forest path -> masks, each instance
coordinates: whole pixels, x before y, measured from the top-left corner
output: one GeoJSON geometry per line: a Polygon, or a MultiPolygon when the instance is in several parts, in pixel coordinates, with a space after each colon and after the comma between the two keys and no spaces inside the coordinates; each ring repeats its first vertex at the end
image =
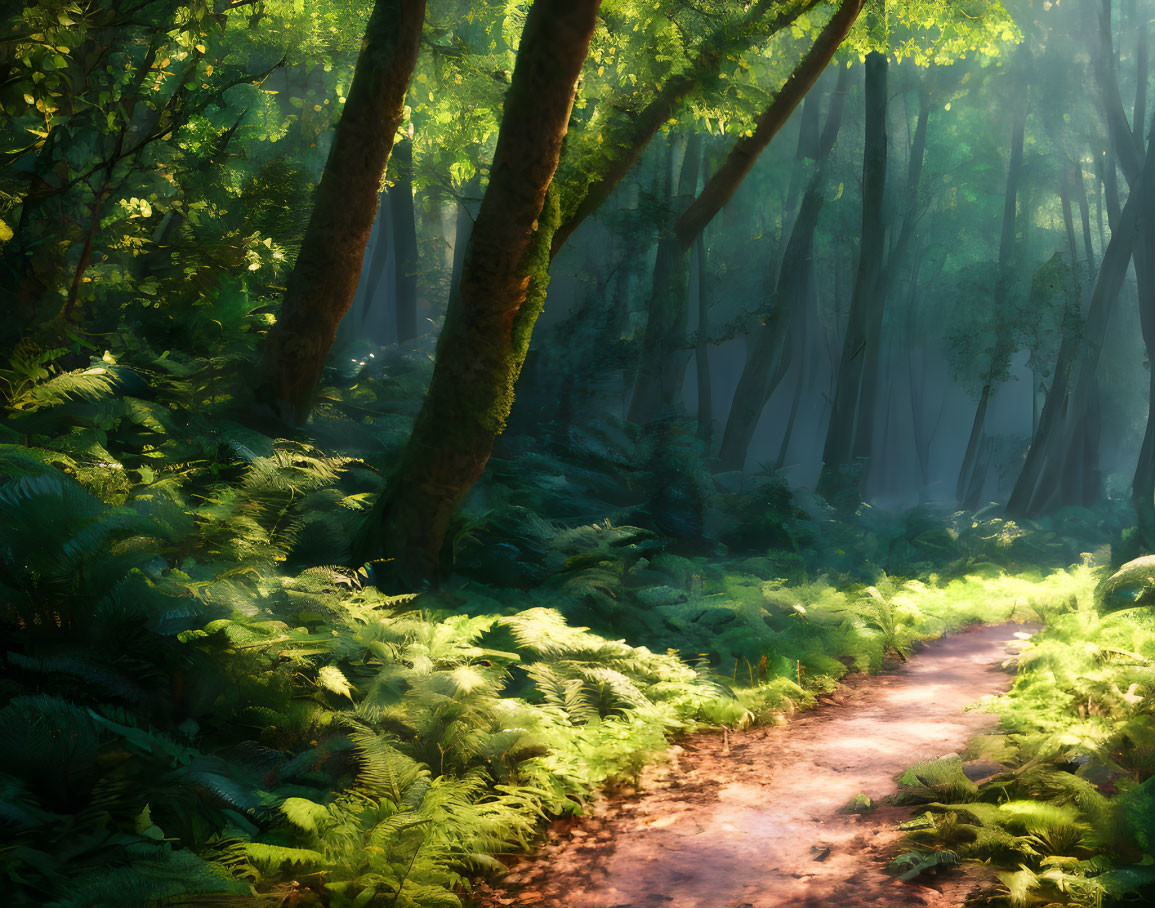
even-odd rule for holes
{"type": "MultiPolygon", "coordinates": [[[[840,809],[861,792],[876,801],[896,792],[895,776],[914,763],[963,751],[969,738],[998,722],[993,714],[965,708],[982,698],[1008,689],[1013,677],[1000,667],[1015,632],[1035,629],[1005,625],[975,628],[931,643],[901,666],[881,675],[853,677],[820,705],[784,726],[763,728],[725,740],[717,734],[692,735],[647,781],[641,796],[614,798],[599,807],[596,816],[556,822],[539,854],[519,865],[502,884],[482,897],[482,905],[564,906],[571,908],[769,908],[773,906],[960,906],[974,881],[954,872],[935,887],[898,881],[883,868],[902,847],[895,825],[910,816],[910,808],[883,806],[866,816],[840,813],[840,809]]],[[[997,767],[967,766],[968,775],[980,775],[997,767]]]]}

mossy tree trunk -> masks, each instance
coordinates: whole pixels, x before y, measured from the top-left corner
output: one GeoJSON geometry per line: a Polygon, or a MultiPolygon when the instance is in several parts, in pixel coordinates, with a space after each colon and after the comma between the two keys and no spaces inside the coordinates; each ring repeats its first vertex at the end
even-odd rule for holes
{"type": "Polygon", "coordinates": [[[366,246],[377,214],[378,195],[401,120],[408,86],[416,62],[424,18],[425,0],[377,0],[369,20],[353,79],[333,141],[298,258],[291,273],[277,322],[269,331],[263,346],[256,398],[286,422],[303,423],[311,411],[314,393],[340,322],[354,300],[366,246]]]}
{"type": "Polygon", "coordinates": [[[503,115],[489,182],[465,255],[459,292],[452,297],[438,344],[436,362],[429,390],[401,459],[359,534],[354,555],[359,560],[391,556],[382,578],[386,584],[408,589],[436,573],[439,555],[452,518],[465,495],[482,473],[512,407],[514,386],[525,359],[532,328],[545,300],[551,242],[561,220],[555,195],[549,192],[565,137],[577,83],[595,25],[600,0],[535,0],[527,16],[503,115]]]}

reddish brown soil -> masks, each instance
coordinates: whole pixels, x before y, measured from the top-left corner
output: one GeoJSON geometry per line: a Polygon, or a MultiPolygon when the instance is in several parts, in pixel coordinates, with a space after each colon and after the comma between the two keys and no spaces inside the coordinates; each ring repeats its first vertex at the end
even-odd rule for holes
{"type": "Polygon", "coordinates": [[[885,864],[903,848],[895,824],[910,816],[910,808],[884,806],[863,817],[839,811],[860,792],[876,801],[896,792],[895,776],[914,763],[963,751],[969,738],[996,722],[994,715],[965,708],[1008,687],[1012,676],[1000,667],[1017,626],[982,627],[933,643],[893,671],[878,676],[853,678],[823,703],[788,724],[731,736],[695,735],[672,749],[672,760],[649,775],[641,795],[615,797],[598,805],[593,816],[556,822],[539,854],[518,864],[498,888],[481,894],[482,905],[564,906],[571,908],[768,908],[772,906],[960,906],[974,882],[967,872],[951,871],[940,880],[904,884],[884,872],[885,864]]]}

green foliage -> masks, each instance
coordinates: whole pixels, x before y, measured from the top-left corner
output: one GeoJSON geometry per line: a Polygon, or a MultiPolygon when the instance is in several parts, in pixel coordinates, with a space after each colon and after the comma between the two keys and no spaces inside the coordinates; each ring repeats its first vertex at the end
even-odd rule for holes
{"type": "Polygon", "coordinates": [[[1043,632],[1020,639],[1017,675],[1013,689],[993,706],[1000,714],[1007,746],[1001,755],[1004,771],[976,789],[968,780],[949,793],[929,786],[920,800],[928,801],[932,826],[909,831],[915,840],[953,849],[964,859],[991,861],[1004,868],[994,897],[1007,905],[1041,904],[1059,899],[1069,904],[1089,905],[1150,896],[1152,858],[1150,780],[1155,768],[1155,741],[1150,732],[1155,634],[1149,619],[1131,612],[1101,617],[1095,606],[1113,586],[1085,567],[1073,572],[1068,605],[1062,606],[1062,591],[1054,589],[1059,607],[1042,611],[1047,623],[1043,632]]]}
{"type": "Polygon", "coordinates": [[[944,867],[953,866],[959,864],[959,856],[952,851],[944,850],[927,853],[916,851],[907,852],[895,858],[888,867],[890,871],[898,874],[898,879],[905,881],[912,880],[929,871],[944,867]]]}

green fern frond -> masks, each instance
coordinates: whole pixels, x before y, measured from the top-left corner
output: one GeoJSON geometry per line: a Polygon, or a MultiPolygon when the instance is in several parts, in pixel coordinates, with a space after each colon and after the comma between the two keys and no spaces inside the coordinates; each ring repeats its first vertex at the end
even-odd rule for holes
{"type": "Polygon", "coordinates": [[[397,750],[368,728],[352,722],[347,733],[354,746],[354,750],[361,765],[357,777],[356,790],[372,797],[389,799],[394,805],[402,805],[409,788],[419,780],[428,776],[428,770],[416,761],[397,750]]]}
{"type": "Polygon", "coordinates": [[[73,400],[98,401],[111,396],[117,388],[117,380],[113,372],[104,366],[94,365],[87,369],[61,373],[36,384],[24,388],[22,392],[9,400],[9,406],[12,410],[22,412],[34,412],[43,408],[57,406],[73,400]]]}
{"type": "Polygon", "coordinates": [[[321,852],[311,849],[290,847],[256,842],[250,842],[245,845],[245,854],[261,869],[270,872],[275,871],[287,864],[293,867],[304,868],[323,865],[326,857],[321,852]]]}

